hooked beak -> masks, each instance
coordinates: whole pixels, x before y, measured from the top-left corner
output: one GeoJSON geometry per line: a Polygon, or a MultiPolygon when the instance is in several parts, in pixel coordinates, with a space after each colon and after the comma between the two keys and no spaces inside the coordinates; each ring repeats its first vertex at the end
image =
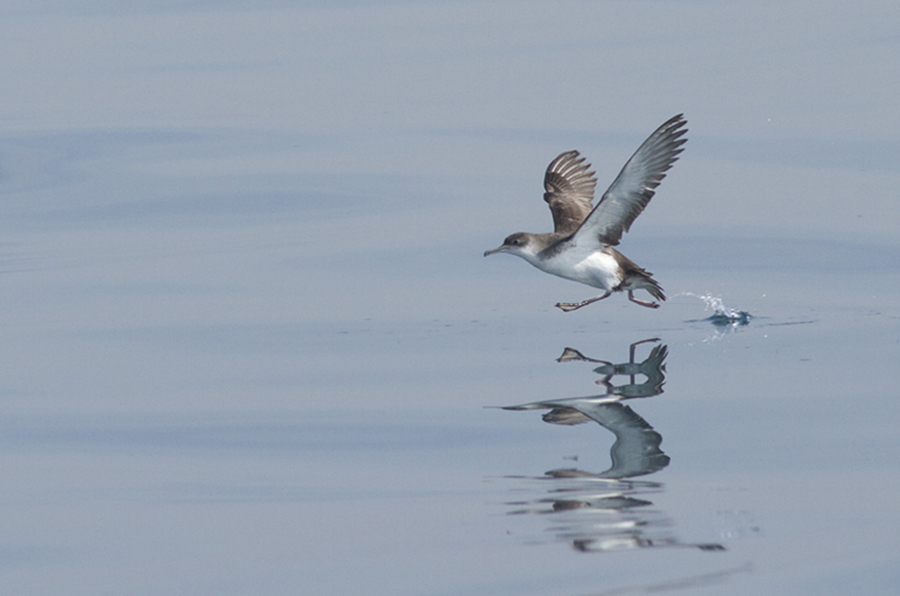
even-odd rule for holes
{"type": "Polygon", "coordinates": [[[505,252],[508,248],[504,245],[501,246],[495,249],[485,251],[484,254],[485,257],[494,254],[501,252],[505,252]]]}

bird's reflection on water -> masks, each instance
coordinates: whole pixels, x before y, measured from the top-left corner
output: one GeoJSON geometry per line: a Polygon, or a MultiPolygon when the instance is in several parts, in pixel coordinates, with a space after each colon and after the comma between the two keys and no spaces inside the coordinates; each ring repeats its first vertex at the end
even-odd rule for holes
{"type": "Polygon", "coordinates": [[[619,364],[588,357],[571,348],[566,348],[558,361],[601,364],[593,370],[602,377],[595,382],[604,388],[604,393],[594,396],[549,400],[505,407],[506,410],[550,410],[542,416],[545,422],[561,425],[572,425],[593,421],[614,434],[616,439],[610,451],[612,466],[603,472],[593,472],[572,468],[550,470],[540,477],[512,476],[508,478],[541,482],[541,494],[534,499],[509,502],[511,515],[546,514],[554,516],[552,525],[548,528],[555,540],[569,542],[577,550],[584,552],[601,552],[645,548],[676,547],[715,551],[725,549],[721,544],[696,544],[680,542],[672,530],[673,523],[664,512],[653,507],[652,496],[664,490],[664,484],[631,478],[654,473],[666,467],[671,459],[661,449],[662,436],[645,420],[621,401],[628,399],[647,398],[663,393],[668,347],[653,338],[630,344],[629,361],[619,364]],[[635,361],[638,345],[656,343],[643,361],[635,361]],[[627,382],[615,384],[618,377],[625,377],[627,382]]]}

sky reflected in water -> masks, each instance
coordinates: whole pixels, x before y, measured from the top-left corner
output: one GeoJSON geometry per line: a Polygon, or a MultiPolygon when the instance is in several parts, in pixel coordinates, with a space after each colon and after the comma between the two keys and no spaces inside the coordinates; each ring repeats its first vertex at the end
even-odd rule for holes
{"type": "Polygon", "coordinates": [[[554,594],[575,596],[696,591],[711,594],[894,594],[899,581],[896,367],[900,350],[900,241],[897,44],[895,3],[561,3],[311,3],[270,2],[5,3],[0,21],[4,93],[0,99],[0,325],[3,594],[554,594]],[[664,285],[669,300],[657,311],[636,307],[620,294],[567,315],[553,306],[594,296],[592,289],[539,273],[517,259],[481,257],[511,232],[552,229],[540,186],[545,167],[561,151],[577,148],[596,168],[601,192],[654,127],[680,111],[689,119],[686,149],[620,247],[664,285]]]}

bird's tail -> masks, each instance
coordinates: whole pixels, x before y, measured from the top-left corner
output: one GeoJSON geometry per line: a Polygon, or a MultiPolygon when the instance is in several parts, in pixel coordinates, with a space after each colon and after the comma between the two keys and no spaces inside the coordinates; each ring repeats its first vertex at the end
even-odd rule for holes
{"type": "Polygon", "coordinates": [[[659,301],[666,301],[666,297],[662,288],[656,280],[652,278],[652,273],[648,271],[639,268],[639,271],[633,271],[630,285],[631,289],[644,289],[659,301]]]}
{"type": "Polygon", "coordinates": [[[619,289],[623,289],[634,290],[641,289],[645,290],[658,300],[665,301],[666,299],[663,289],[657,281],[652,278],[652,273],[644,269],[620,253],[616,252],[615,255],[619,264],[625,270],[624,280],[619,289]]]}

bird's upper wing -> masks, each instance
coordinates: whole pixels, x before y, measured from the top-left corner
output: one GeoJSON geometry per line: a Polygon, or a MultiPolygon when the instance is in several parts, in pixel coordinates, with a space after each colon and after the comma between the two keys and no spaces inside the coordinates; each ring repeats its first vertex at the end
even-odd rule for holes
{"type": "Polygon", "coordinates": [[[554,224],[554,232],[567,235],[573,233],[591,212],[595,188],[597,182],[594,172],[589,170],[591,164],[585,162],[585,158],[579,156],[579,152],[573,150],[561,154],[550,163],[545,174],[544,184],[545,190],[544,199],[548,204],[553,216],[554,224]]]}
{"type": "Polygon", "coordinates": [[[685,119],[681,113],[662,125],[646,140],[629,160],[597,205],[580,226],[575,235],[575,241],[600,242],[610,245],[617,245],[623,233],[628,231],[633,222],[646,206],[655,193],[654,189],[659,185],[682,151],[687,138],[680,138],[687,132],[685,119]]]}

